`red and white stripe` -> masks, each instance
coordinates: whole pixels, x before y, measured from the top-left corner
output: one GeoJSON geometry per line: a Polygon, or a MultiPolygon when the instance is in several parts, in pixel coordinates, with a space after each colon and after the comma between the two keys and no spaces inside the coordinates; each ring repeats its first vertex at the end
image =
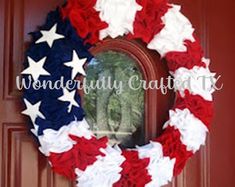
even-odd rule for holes
{"type": "Polygon", "coordinates": [[[121,150],[117,148],[116,149],[109,146],[108,145],[106,149],[102,149],[102,152],[106,155],[104,156],[97,156],[97,161],[93,164],[87,167],[84,171],[77,169],[75,171],[78,177],[77,180],[77,186],[82,187],[82,186],[91,187],[95,186],[99,187],[103,187],[105,186],[110,187],[115,183],[121,178],[121,174],[120,173],[122,170],[121,165],[124,161],[125,159],[121,154],[121,150]]]}
{"type": "Polygon", "coordinates": [[[144,146],[138,147],[137,148],[139,154],[139,158],[141,159],[146,158],[150,158],[150,161],[148,166],[147,169],[152,179],[152,181],[146,184],[146,187],[159,187],[165,185],[169,182],[170,182],[173,176],[173,172],[175,161],[175,159],[170,159],[169,157],[163,156],[163,152],[161,143],[156,142],[150,142],[150,143],[144,146]]]}
{"type": "Polygon", "coordinates": [[[194,30],[189,20],[182,14],[181,15],[180,9],[181,7],[177,5],[172,5],[172,8],[168,9],[168,11],[162,18],[162,20],[165,26],[159,33],[154,36],[153,40],[149,43],[147,47],[150,49],[156,50],[161,56],[162,57],[164,57],[166,53],[173,51],[176,51],[181,52],[186,51],[186,46],[185,48],[184,41],[186,40],[195,41],[193,34],[194,30]]]}
{"type": "Polygon", "coordinates": [[[83,121],[74,121],[69,124],[69,125],[61,127],[58,131],[51,129],[47,129],[43,131],[43,135],[39,136],[38,137],[41,146],[39,148],[42,153],[47,156],[49,156],[50,152],[57,153],[62,153],[70,150],[76,142],[73,141],[69,136],[69,135],[73,135],[79,137],[83,137],[89,140],[90,140],[93,135],[93,133],[89,130],[89,126],[84,118],[83,121]]]}

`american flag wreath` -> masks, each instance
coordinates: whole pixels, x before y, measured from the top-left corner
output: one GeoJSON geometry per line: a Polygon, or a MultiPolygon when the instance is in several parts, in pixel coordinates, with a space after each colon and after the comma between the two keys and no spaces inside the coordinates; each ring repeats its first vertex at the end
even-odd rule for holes
{"type": "Polygon", "coordinates": [[[179,87],[176,89],[174,106],[169,112],[169,118],[163,127],[163,133],[145,145],[130,149],[121,149],[117,146],[108,145],[108,137],[97,138],[89,128],[85,118],[85,112],[81,106],[81,99],[75,89],[70,90],[65,88],[57,89],[36,89],[31,87],[24,90],[23,97],[25,109],[22,113],[29,116],[31,120],[30,124],[31,130],[39,142],[39,150],[47,157],[52,168],[55,172],[77,181],[77,187],[144,187],[158,187],[166,184],[171,181],[173,176],[178,175],[182,170],[186,162],[205,142],[207,133],[209,129],[213,113],[212,104],[212,94],[214,90],[211,81],[206,80],[205,89],[198,79],[201,76],[216,76],[208,70],[209,60],[205,58],[204,54],[190,21],[180,12],[180,6],[169,3],[165,0],[68,0],[66,4],[49,13],[46,22],[38,31],[31,33],[33,40],[26,52],[26,57],[24,65],[25,69],[21,73],[26,82],[42,80],[49,80],[54,82],[64,76],[64,81],[74,80],[78,76],[85,76],[84,64],[89,62],[94,58],[88,49],[107,37],[115,38],[120,36],[131,40],[140,39],[145,43],[148,49],[157,51],[162,58],[166,59],[169,71],[175,80],[183,81],[190,77],[192,81],[191,89],[179,87]]]}

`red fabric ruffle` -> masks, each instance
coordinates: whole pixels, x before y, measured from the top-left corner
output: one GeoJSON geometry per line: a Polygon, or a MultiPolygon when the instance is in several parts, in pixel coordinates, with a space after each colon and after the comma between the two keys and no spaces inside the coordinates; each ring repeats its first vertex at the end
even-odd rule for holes
{"type": "Polygon", "coordinates": [[[149,163],[149,158],[141,159],[139,159],[137,151],[130,151],[124,150],[122,153],[122,154],[125,158],[126,159],[121,166],[123,169],[121,172],[121,176],[120,180],[113,185],[115,187],[142,187],[144,186],[151,181],[151,177],[148,173],[147,169],[146,169],[149,163]]]}
{"type": "Polygon", "coordinates": [[[167,11],[170,6],[168,5],[167,0],[137,0],[137,3],[143,7],[142,10],[138,11],[136,14],[135,20],[133,24],[133,34],[128,34],[128,38],[132,39],[135,38],[139,38],[143,41],[147,43],[148,43],[153,39],[154,35],[160,32],[164,26],[163,22],[162,22],[161,18],[167,11]]]}
{"type": "Polygon", "coordinates": [[[182,143],[180,139],[181,135],[179,131],[173,127],[169,126],[163,131],[163,133],[160,137],[155,140],[160,143],[161,143],[163,148],[163,152],[164,156],[167,156],[171,158],[171,159],[175,158],[176,160],[174,167],[174,176],[178,175],[183,169],[186,163],[186,161],[194,154],[190,151],[187,151],[186,146],[183,144],[182,143]]]}
{"type": "Polygon", "coordinates": [[[185,90],[185,96],[183,97],[178,93],[176,94],[176,98],[175,107],[173,108],[183,109],[188,108],[192,114],[203,122],[207,127],[209,130],[209,126],[212,120],[213,114],[213,104],[211,101],[207,101],[202,97],[199,95],[194,95],[190,94],[188,90],[185,90]]]}
{"type": "Polygon", "coordinates": [[[87,166],[93,164],[97,159],[96,160],[96,156],[100,155],[103,156],[105,155],[100,151],[100,148],[106,148],[108,139],[104,137],[100,139],[93,137],[89,140],[82,137],[82,138],[70,135],[71,139],[75,141],[76,143],[71,150],[61,153],[50,153],[49,160],[52,166],[52,168],[55,172],[74,180],[76,177],[75,172],[75,168],[78,168],[82,170],[85,170],[87,166]]]}
{"type": "Polygon", "coordinates": [[[96,5],[96,0],[68,0],[65,6],[61,9],[61,13],[63,18],[68,18],[80,37],[85,39],[85,42],[92,44],[95,44],[98,40],[99,42],[99,31],[109,26],[108,25],[108,24],[100,20],[99,13],[94,9],[95,3],[96,5]]]}
{"type": "MultiPolygon", "coordinates": [[[[188,40],[185,41],[185,46],[187,47],[187,51],[185,52],[176,52],[178,51],[168,52],[165,57],[165,58],[167,61],[168,66],[169,70],[174,72],[175,71],[179,68],[182,67],[184,67],[188,69],[192,69],[194,66],[205,67],[206,67],[206,65],[202,60],[202,58],[204,55],[203,51],[200,45],[200,43],[197,39],[193,42],[192,42],[188,40]]],[[[196,38],[195,35],[194,38],[196,38]]]]}

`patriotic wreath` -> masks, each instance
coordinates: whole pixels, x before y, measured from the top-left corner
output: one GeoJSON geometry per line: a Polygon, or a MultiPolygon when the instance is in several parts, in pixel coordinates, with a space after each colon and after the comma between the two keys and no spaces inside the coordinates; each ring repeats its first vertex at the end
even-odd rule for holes
{"type": "Polygon", "coordinates": [[[71,179],[76,179],[78,187],[102,187],[119,186],[124,187],[161,186],[167,184],[172,178],[181,172],[186,162],[205,142],[206,136],[213,113],[212,106],[212,82],[206,79],[205,89],[198,79],[200,76],[215,77],[208,68],[209,60],[205,58],[198,40],[195,36],[193,27],[187,18],[180,13],[180,6],[168,4],[166,0],[68,0],[64,6],[48,14],[46,24],[41,27],[39,31],[31,33],[33,41],[26,53],[25,68],[22,72],[24,80],[29,83],[31,78],[35,81],[50,80],[54,82],[63,76],[65,81],[74,80],[77,75],[86,75],[82,65],[94,58],[89,51],[90,47],[107,37],[115,38],[121,36],[131,39],[140,39],[145,42],[148,49],[156,50],[162,57],[166,59],[170,74],[178,81],[183,81],[191,77],[191,88],[177,87],[175,103],[173,108],[169,112],[169,119],[163,127],[163,132],[161,136],[153,140],[149,144],[131,149],[121,150],[118,146],[113,147],[109,145],[107,137],[98,138],[93,135],[84,117],[85,113],[81,107],[81,100],[75,89],[69,90],[64,88],[58,89],[36,89],[32,87],[24,90],[23,98],[26,108],[22,113],[31,117],[32,131],[40,145],[40,150],[48,159],[54,171],[71,179]]]}

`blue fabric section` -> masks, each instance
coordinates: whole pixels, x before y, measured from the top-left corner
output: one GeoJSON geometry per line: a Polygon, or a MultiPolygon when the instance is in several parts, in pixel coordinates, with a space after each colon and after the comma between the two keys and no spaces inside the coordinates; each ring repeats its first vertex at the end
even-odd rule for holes
{"type": "MultiPolygon", "coordinates": [[[[35,44],[35,42],[42,36],[40,31],[35,32],[30,34],[32,35],[33,41],[29,48],[26,52],[26,56],[24,66],[26,69],[29,65],[28,64],[27,57],[31,57],[34,61],[38,61],[46,56],[47,58],[43,68],[51,74],[51,76],[40,76],[39,79],[40,81],[47,80],[54,82],[61,79],[61,77],[64,77],[64,83],[71,79],[71,75],[72,69],[64,65],[65,62],[69,62],[72,58],[73,50],[75,50],[80,58],[87,58],[89,62],[93,57],[88,50],[90,46],[84,45],[83,39],[79,37],[74,29],[70,24],[69,20],[62,20],[58,9],[48,14],[46,24],[41,27],[40,26],[40,30],[50,30],[57,22],[57,33],[65,36],[65,38],[57,40],[56,39],[51,49],[46,42],[35,44]]],[[[58,90],[54,89],[52,90],[47,87],[47,89],[40,88],[39,90],[35,90],[31,85],[30,89],[25,89],[24,92],[23,97],[27,99],[30,103],[34,104],[41,101],[40,112],[44,115],[46,119],[42,119],[37,116],[36,123],[39,127],[38,135],[42,135],[45,129],[52,129],[57,130],[61,128],[62,126],[67,125],[76,118],[78,120],[82,120],[84,116],[84,112],[82,108],[73,106],[71,112],[68,112],[67,109],[69,102],[63,102],[58,100],[58,96],[59,97],[63,95],[63,89],[61,88],[58,90]]],[[[22,76],[26,83],[27,86],[30,82],[28,75],[24,75],[22,76]]],[[[80,96],[76,93],[75,99],[80,106],[81,102],[80,96]]],[[[73,90],[77,88],[71,89],[73,90]]]]}

